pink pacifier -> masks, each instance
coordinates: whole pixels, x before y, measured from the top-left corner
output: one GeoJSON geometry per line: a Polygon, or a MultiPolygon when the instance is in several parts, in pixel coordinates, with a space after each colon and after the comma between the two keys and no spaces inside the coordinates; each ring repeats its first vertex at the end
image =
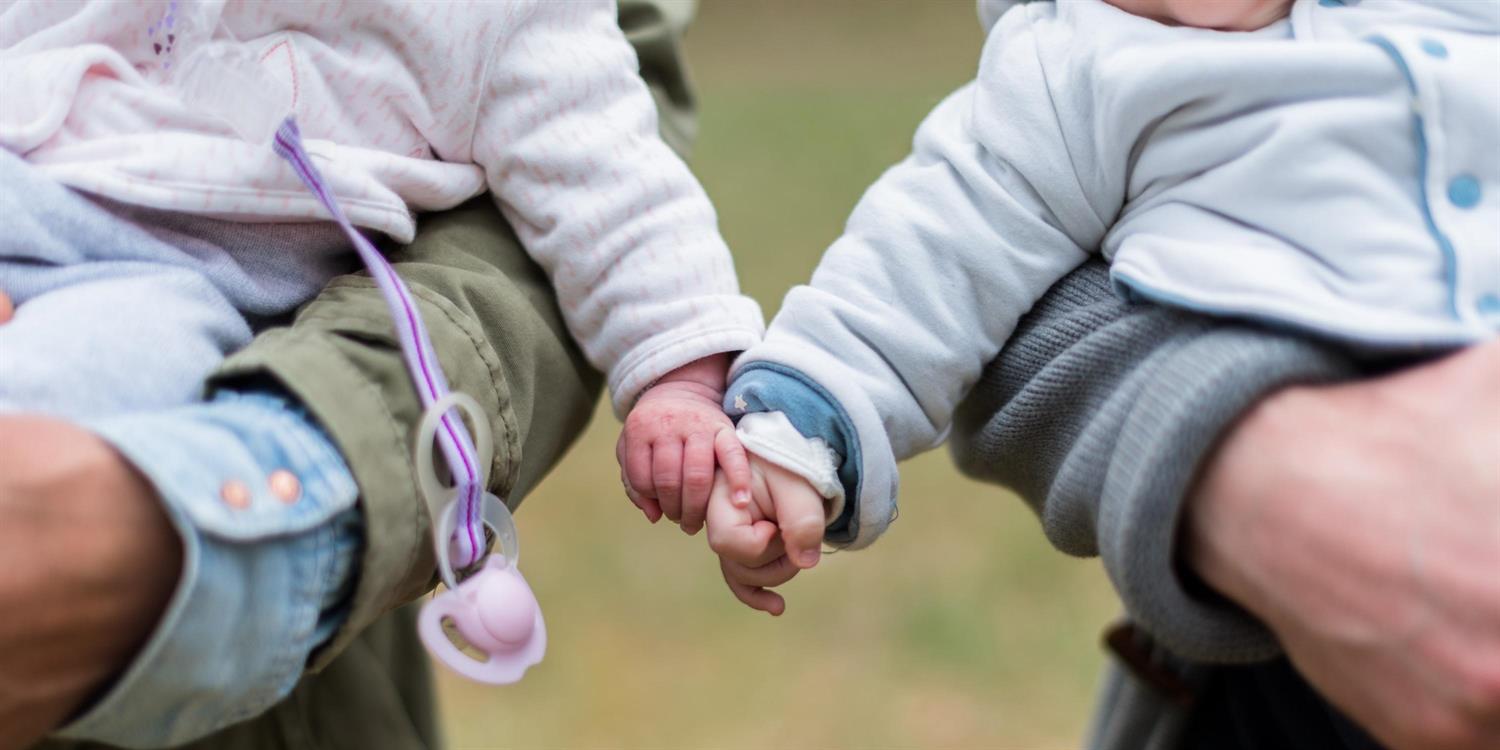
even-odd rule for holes
{"type": "MultiPolygon", "coordinates": [[[[437,478],[432,463],[433,438],[441,415],[456,407],[470,415],[478,456],[490,456],[490,435],[478,403],[465,394],[452,392],[437,401],[426,411],[419,430],[416,457],[418,480],[432,516],[433,538],[440,575],[448,590],[434,596],[421,610],[418,620],[418,633],[429,652],[448,667],[471,679],[491,684],[509,684],[518,681],[529,667],[540,662],[546,649],[546,630],[539,606],[518,567],[517,529],[508,508],[492,493],[483,494],[483,523],[499,547],[498,554],[488,553],[478,570],[459,583],[451,564],[453,540],[460,500],[457,487],[444,487],[437,478]],[[485,655],[484,661],[469,656],[443,631],[446,620],[469,645],[485,655]]],[[[489,464],[482,462],[486,477],[489,464]]]]}

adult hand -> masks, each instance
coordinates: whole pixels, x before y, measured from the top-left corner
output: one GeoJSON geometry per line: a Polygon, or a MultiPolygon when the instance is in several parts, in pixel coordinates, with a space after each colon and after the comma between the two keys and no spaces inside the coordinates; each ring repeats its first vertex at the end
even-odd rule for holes
{"type": "Polygon", "coordinates": [[[129,662],[153,629],[177,584],[181,563],[180,541],[147,482],[104,442],[85,431],[51,418],[0,416],[0,614],[0,749],[22,748],[65,722],[99,694],[129,662]]]}
{"type": "Polygon", "coordinates": [[[1379,740],[1396,750],[1500,748],[1500,341],[1386,377],[1348,385],[1291,388],[1269,397],[1249,412],[1223,442],[1201,477],[1185,526],[1184,558],[1206,581],[1262,619],[1279,637],[1290,659],[1314,687],[1379,740]]]}

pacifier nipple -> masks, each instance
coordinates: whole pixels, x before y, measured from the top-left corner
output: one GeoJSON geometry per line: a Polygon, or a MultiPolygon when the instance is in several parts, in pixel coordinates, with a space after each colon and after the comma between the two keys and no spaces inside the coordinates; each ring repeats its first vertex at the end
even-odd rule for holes
{"type": "Polygon", "coordinates": [[[525,644],[535,630],[537,604],[532,593],[517,576],[505,575],[492,575],[479,583],[475,599],[475,607],[479,624],[497,643],[486,648],[495,649],[505,647],[515,648],[525,644]]]}

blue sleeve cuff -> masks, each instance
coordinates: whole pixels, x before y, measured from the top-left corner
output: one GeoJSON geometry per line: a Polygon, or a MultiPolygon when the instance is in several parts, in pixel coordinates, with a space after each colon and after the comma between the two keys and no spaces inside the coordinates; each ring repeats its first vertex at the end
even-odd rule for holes
{"type": "Polygon", "coordinates": [[[363,520],[356,506],[357,486],[335,446],[302,410],[278,395],[220,393],[213,401],[163,412],[120,416],[85,425],[106,439],[152,482],[183,541],[183,571],[178,587],[154,633],[132,663],[101,700],[58,734],[128,747],[167,746],[190,741],[263,712],[288,693],[300,677],[310,653],[336,630],[344,618],[363,541],[363,520]]]}
{"type": "Polygon", "coordinates": [[[825,540],[834,545],[846,544],[854,540],[853,519],[858,517],[861,457],[859,441],[852,421],[836,400],[821,386],[796,369],[769,362],[756,361],[739,370],[726,391],[723,408],[735,420],[748,413],[776,411],[784,413],[795,428],[805,437],[822,439],[841,457],[837,475],[844,487],[846,500],[843,510],[825,529],[825,540]]]}

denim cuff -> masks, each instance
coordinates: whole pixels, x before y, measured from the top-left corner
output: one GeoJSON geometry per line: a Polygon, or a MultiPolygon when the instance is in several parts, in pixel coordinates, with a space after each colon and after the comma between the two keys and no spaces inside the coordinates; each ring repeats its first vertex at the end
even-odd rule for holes
{"type": "Polygon", "coordinates": [[[770,362],[754,362],[736,373],[725,394],[723,408],[736,421],[748,413],[781,411],[803,437],[820,439],[842,459],[836,473],[844,488],[845,501],[841,511],[830,520],[825,531],[825,539],[836,546],[851,541],[855,535],[851,528],[851,519],[857,518],[860,498],[862,457],[857,434],[852,421],[833,397],[804,374],[792,368],[770,362]]]}
{"type": "Polygon", "coordinates": [[[119,450],[153,485],[183,542],[183,568],[179,584],[158,626],[138,655],[102,699],[58,734],[62,737],[91,740],[127,747],[178,745],[261,713],[289,693],[301,675],[310,653],[333,633],[344,618],[363,542],[356,483],[331,441],[300,408],[278,394],[221,392],[211,402],[160,412],[113,417],[84,424],[119,450]]]}

